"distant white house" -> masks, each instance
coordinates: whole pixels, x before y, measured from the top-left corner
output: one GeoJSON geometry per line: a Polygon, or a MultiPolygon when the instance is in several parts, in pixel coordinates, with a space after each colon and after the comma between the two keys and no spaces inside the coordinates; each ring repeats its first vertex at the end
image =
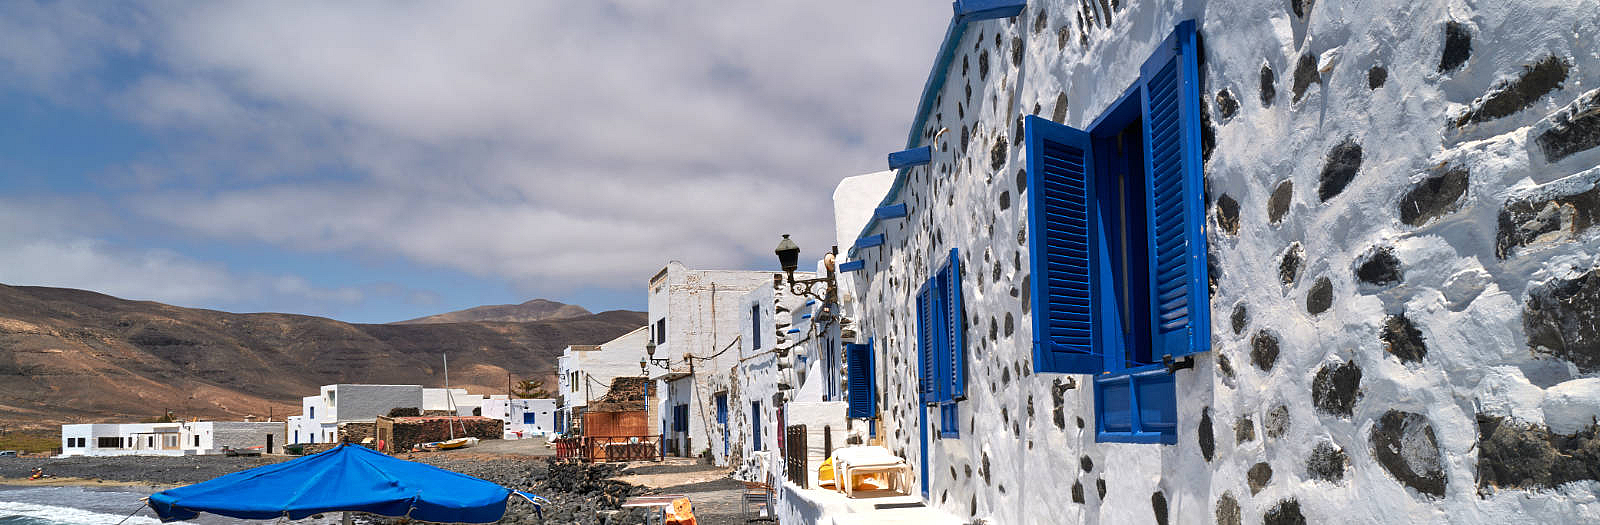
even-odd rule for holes
{"type": "Polygon", "coordinates": [[[556,417],[557,407],[555,399],[512,399],[505,395],[493,395],[481,400],[481,415],[488,418],[499,419],[505,422],[503,439],[521,439],[530,437],[547,435],[556,431],[556,417]]]}
{"type": "Polygon", "coordinates": [[[486,396],[468,393],[465,389],[426,388],[419,385],[334,384],[322,386],[320,395],[302,398],[302,415],[289,417],[287,424],[289,443],[330,443],[337,442],[339,425],[345,423],[370,423],[398,408],[413,408],[424,414],[452,414],[462,416],[480,415],[504,421],[506,438],[525,437],[547,434],[555,429],[556,401],[549,399],[510,399],[505,395],[486,396]]]}
{"type": "Polygon", "coordinates": [[[221,454],[224,448],[239,449],[259,447],[266,453],[278,453],[287,442],[285,438],[286,424],[282,422],[231,422],[192,421],[170,423],[76,424],[62,425],[62,456],[100,456],[145,455],[169,456],[221,454]]]}
{"type": "Polygon", "coordinates": [[[570,427],[590,400],[598,399],[606,395],[614,378],[626,376],[640,376],[644,372],[639,363],[645,358],[645,345],[651,338],[651,326],[643,326],[610,341],[597,345],[571,345],[565,348],[558,362],[558,381],[559,407],[554,428],[563,429],[570,427]]]}

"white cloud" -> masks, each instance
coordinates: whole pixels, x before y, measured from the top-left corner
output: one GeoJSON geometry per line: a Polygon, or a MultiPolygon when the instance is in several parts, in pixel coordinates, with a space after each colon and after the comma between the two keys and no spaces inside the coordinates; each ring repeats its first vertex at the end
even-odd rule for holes
{"type": "Polygon", "coordinates": [[[110,97],[112,108],[168,138],[171,146],[127,167],[125,206],[187,234],[222,240],[265,241],[287,250],[394,256],[498,278],[538,291],[591,286],[634,287],[668,258],[706,267],[768,266],[778,233],[793,233],[811,255],[820,255],[831,233],[830,192],[838,178],[881,169],[885,153],[899,149],[949,12],[947,5],[907,0],[896,2],[670,2],[648,5],[621,2],[229,3],[166,4],[130,18],[134,44],[154,66],[138,72],[138,80],[110,97]]]}

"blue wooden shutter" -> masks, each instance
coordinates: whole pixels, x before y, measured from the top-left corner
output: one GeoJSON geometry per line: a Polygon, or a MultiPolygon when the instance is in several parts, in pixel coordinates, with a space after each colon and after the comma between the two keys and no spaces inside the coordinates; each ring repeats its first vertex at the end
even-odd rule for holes
{"type": "Polygon", "coordinates": [[[752,401],[751,407],[752,431],[752,451],[762,451],[761,429],[762,425],[761,416],[761,405],[759,401],[752,401]]]}
{"type": "Polygon", "coordinates": [[[1099,225],[1094,199],[1090,137],[1086,132],[1028,115],[1025,120],[1028,180],[1029,246],[1032,269],[1031,283],[1035,370],[1040,372],[1097,373],[1103,368],[1102,354],[1097,344],[1094,307],[1094,259],[1099,225]]]}
{"type": "Polygon", "coordinates": [[[965,397],[965,373],[964,312],[961,293],[960,262],[958,250],[952,249],[941,279],[944,289],[943,298],[947,339],[948,372],[946,401],[965,397]]]}
{"type": "Polygon", "coordinates": [[[931,286],[925,284],[918,294],[917,300],[918,320],[917,332],[918,340],[918,348],[921,365],[919,376],[919,393],[924,403],[933,401],[935,390],[935,366],[933,341],[934,325],[931,286]]]}
{"type": "Polygon", "coordinates": [[[871,418],[875,416],[875,380],[872,348],[870,339],[868,344],[845,344],[848,379],[848,401],[847,418],[871,418]]]}
{"type": "Polygon", "coordinates": [[[1141,67],[1144,136],[1147,147],[1146,154],[1151,304],[1152,355],[1176,357],[1209,350],[1210,336],[1202,165],[1200,142],[1199,82],[1193,21],[1182,22],[1141,67]]]}
{"type": "Polygon", "coordinates": [[[760,305],[752,305],[751,310],[752,325],[751,328],[751,339],[752,349],[761,349],[761,312],[760,305]]]}
{"type": "Polygon", "coordinates": [[[1177,422],[1174,377],[1158,364],[1134,370],[1130,373],[1095,376],[1096,441],[1175,444],[1177,422]]]}

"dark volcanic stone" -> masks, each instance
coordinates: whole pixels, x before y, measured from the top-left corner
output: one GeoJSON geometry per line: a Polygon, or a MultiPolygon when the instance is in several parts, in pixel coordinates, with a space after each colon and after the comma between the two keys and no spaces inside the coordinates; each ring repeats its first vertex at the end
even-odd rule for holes
{"type": "Polygon", "coordinates": [[[1219,499],[1215,511],[1216,525],[1241,525],[1242,521],[1241,511],[1238,502],[1230,492],[1225,492],[1219,499]]]}
{"type": "Polygon", "coordinates": [[[1048,15],[1046,10],[1041,8],[1037,12],[1033,26],[1033,32],[1042,32],[1047,27],[1048,21],[1048,15]]]}
{"type": "Polygon", "coordinates": [[[1230,321],[1232,330],[1236,335],[1241,334],[1243,330],[1248,324],[1248,310],[1245,303],[1239,302],[1235,307],[1230,317],[1230,321]]]}
{"type": "Polygon", "coordinates": [[[1279,502],[1263,515],[1264,525],[1305,525],[1307,522],[1296,499],[1286,499],[1279,502]]]}
{"type": "Polygon", "coordinates": [[[1531,65],[1525,65],[1522,74],[1517,78],[1508,82],[1502,81],[1490,89],[1488,93],[1478,99],[1466,112],[1455,119],[1454,124],[1458,127],[1489,121],[1505,117],[1532,106],[1535,101],[1547,94],[1561,88],[1568,75],[1568,65],[1561,59],[1554,56],[1549,56],[1531,65]]]}
{"type": "Polygon", "coordinates": [[[1328,154],[1323,168],[1320,175],[1320,184],[1318,188],[1318,194],[1320,201],[1325,202],[1341,193],[1354,178],[1361,166],[1363,154],[1362,147],[1351,138],[1347,138],[1332,148],[1328,154]]]}
{"type": "Polygon", "coordinates": [[[1052,121],[1057,123],[1064,124],[1069,106],[1068,98],[1064,92],[1059,92],[1052,110],[1052,121]]]}
{"type": "Polygon", "coordinates": [[[1600,371],[1600,268],[1596,268],[1571,279],[1553,279],[1531,290],[1523,310],[1523,322],[1529,345],[1535,352],[1545,354],[1571,362],[1584,374],[1600,371]]]}
{"type": "Polygon", "coordinates": [[[1218,291],[1220,279],[1223,274],[1223,270],[1220,264],[1216,251],[1208,247],[1207,254],[1207,269],[1208,295],[1214,297],[1218,291]]]}
{"type": "Polygon", "coordinates": [[[1387,246],[1381,246],[1371,251],[1364,260],[1358,260],[1355,275],[1360,281],[1370,284],[1382,286],[1401,282],[1403,278],[1400,261],[1395,255],[1393,247],[1387,246]]]}
{"type": "Polygon", "coordinates": [[[1252,495],[1259,493],[1271,481],[1272,471],[1271,466],[1264,462],[1260,462],[1252,466],[1247,472],[1247,479],[1252,495]]]}
{"type": "Polygon", "coordinates": [[[1094,463],[1092,459],[1089,456],[1085,455],[1080,457],[1080,465],[1081,469],[1085,472],[1092,472],[1094,463]]]}
{"type": "Polygon", "coordinates": [[[1316,58],[1309,54],[1303,54],[1298,59],[1294,70],[1293,77],[1291,102],[1296,103],[1300,101],[1307,88],[1312,84],[1320,81],[1316,58]]]}
{"type": "Polygon", "coordinates": [[[1251,362],[1262,371],[1271,371],[1277,360],[1280,350],[1279,340],[1271,332],[1259,331],[1251,338],[1251,362]]]}
{"type": "Polygon", "coordinates": [[[1297,280],[1303,261],[1304,251],[1300,243],[1295,242],[1285,251],[1281,258],[1279,266],[1279,271],[1280,281],[1285,285],[1291,285],[1297,280]]]}
{"type": "Polygon", "coordinates": [[[1368,71],[1368,81],[1370,90],[1375,90],[1385,84],[1388,74],[1387,70],[1381,66],[1375,65],[1368,71]]]}
{"type": "Polygon", "coordinates": [[[1200,448],[1204,459],[1209,462],[1213,459],[1215,447],[1215,438],[1210,408],[1205,408],[1202,412],[1202,416],[1198,427],[1197,436],[1198,444],[1200,448]]]}
{"type": "Polygon", "coordinates": [[[1422,334],[1404,314],[1398,314],[1387,318],[1380,334],[1380,338],[1386,351],[1394,355],[1404,363],[1420,362],[1427,354],[1427,348],[1422,334]]]}
{"type": "Polygon", "coordinates": [[[989,58],[988,51],[986,50],[981,52],[978,58],[978,64],[980,80],[985,80],[989,71],[989,58]]]}
{"type": "Polygon", "coordinates": [[[1107,487],[1105,482],[1103,478],[1096,478],[1096,488],[1099,499],[1103,501],[1105,497],[1107,491],[1107,487]]]}
{"type": "Polygon", "coordinates": [[[1019,196],[1026,192],[1027,188],[1027,173],[1024,167],[1018,170],[1016,177],[1016,191],[1019,196]]]}
{"type": "Polygon", "coordinates": [[[1306,304],[1307,312],[1313,315],[1318,315],[1328,310],[1331,306],[1333,298],[1333,288],[1330,279],[1326,277],[1321,277],[1315,281],[1307,294],[1306,304]]]}
{"type": "Polygon", "coordinates": [[[1295,16],[1301,18],[1305,18],[1310,11],[1314,4],[1314,0],[1289,0],[1290,7],[1295,16]]]}
{"type": "Polygon", "coordinates": [[[1448,21],[1445,26],[1445,37],[1443,50],[1438,70],[1442,72],[1450,72],[1462,66],[1469,59],[1471,52],[1471,34],[1465,26],[1455,21],[1448,21]]]}
{"type": "Polygon", "coordinates": [[[1455,166],[1438,175],[1429,177],[1419,182],[1403,196],[1399,204],[1399,211],[1402,222],[1412,226],[1420,226],[1432,219],[1443,215],[1448,212],[1465,193],[1468,187],[1469,175],[1467,168],[1460,166],[1455,166]]]}
{"type": "Polygon", "coordinates": [[[1275,187],[1268,201],[1268,214],[1269,222],[1275,225],[1280,223],[1289,210],[1293,195],[1293,184],[1292,180],[1284,180],[1275,187]]]}
{"type": "Polygon", "coordinates": [[[1217,92],[1215,99],[1219,113],[1219,117],[1223,120],[1231,119],[1237,112],[1240,107],[1239,102],[1229,90],[1224,89],[1217,92]]]}
{"type": "Polygon", "coordinates": [[[1549,162],[1557,162],[1573,154],[1600,146],[1600,90],[1594,90],[1584,94],[1577,100],[1550,118],[1552,124],[1550,128],[1540,133],[1536,141],[1549,162]]]}
{"type": "Polygon", "coordinates": [[[1573,434],[1556,434],[1541,426],[1478,413],[1478,448],[1477,485],[1481,490],[1493,487],[1527,489],[1550,489],[1569,482],[1584,480],[1600,480],[1600,427],[1592,425],[1573,434]]]}
{"type": "Polygon", "coordinates": [[[1285,405],[1278,405],[1268,411],[1263,420],[1263,427],[1265,435],[1270,438],[1277,438],[1286,434],[1291,424],[1291,417],[1285,405]]]}
{"type": "Polygon", "coordinates": [[[1275,75],[1269,64],[1263,64],[1260,73],[1259,79],[1260,100],[1264,108],[1270,108],[1275,98],[1275,75]]]}
{"type": "Polygon", "coordinates": [[[1020,37],[1013,37],[1011,44],[1011,58],[1013,66],[1020,66],[1023,56],[1023,43],[1020,37]]]}
{"type": "Polygon", "coordinates": [[[1335,365],[1326,365],[1319,370],[1314,379],[1312,387],[1313,404],[1322,412],[1345,418],[1351,417],[1356,403],[1361,396],[1359,387],[1362,374],[1361,368],[1353,360],[1335,365]]]}
{"type": "Polygon", "coordinates": [[[1006,156],[1007,152],[1007,144],[1006,137],[1002,136],[998,137],[991,151],[991,170],[998,170],[1002,168],[1007,160],[1006,156]]]}
{"type": "Polygon", "coordinates": [[[1559,195],[1543,195],[1506,202],[1499,214],[1496,253],[1502,260],[1512,255],[1515,249],[1538,242],[1544,243],[1573,239],[1600,221],[1600,181],[1587,190],[1559,195]]]}
{"type": "Polygon", "coordinates": [[[1335,483],[1342,481],[1348,460],[1347,456],[1344,451],[1331,442],[1324,441],[1318,443],[1311,452],[1306,464],[1307,474],[1310,478],[1335,483]]]}
{"type": "Polygon", "coordinates": [[[1371,431],[1370,440],[1376,461],[1401,483],[1423,494],[1443,498],[1447,481],[1442,459],[1434,432],[1427,418],[1419,414],[1390,410],[1381,417],[1371,431]]]}
{"type": "Polygon", "coordinates": [[[1064,395],[1065,391],[1069,389],[1060,379],[1056,379],[1053,384],[1052,391],[1052,400],[1054,404],[1053,421],[1058,429],[1065,429],[1064,395]]]}
{"type": "Polygon", "coordinates": [[[1220,229],[1229,235],[1237,235],[1239,228],[1239,203],[1234,199],[1225,193],[1218,198],[1217,203],[1216,221],[1220,229]]]}
{"type": "Polygon", "coordinates": [[[1253,421],[1247,416],[1240,416],[1236,421],[1234,426],[1236,443],[1243,443],[1255,440],[1255,429],[1253,421]]]}
{"type": "Polygon", "coordinates": [[[1085,501],[1084,490],[1081,481],[1075,481],[1071,489],[1071,497],[1073,502],[1078,503],[1084,503],[1085,501]]]}
{"type": "Polygon", "coordinates": [[[1231,360],[1226,353],[1219,353],[1217,355],[1217,360],[1219,371],[1227,378],[1231,379],[1235,377],[1235,372],[1231,364],[1231,360]]]}
{"type": "Polygon", "coordinates": [[[1162,492],[1157,491],[1152,494],[1151,499],[1152,508],[1157,525],[1167,525],[1169,517],[1168,514],[1168,507],[1166,499],[1162,492]]]}

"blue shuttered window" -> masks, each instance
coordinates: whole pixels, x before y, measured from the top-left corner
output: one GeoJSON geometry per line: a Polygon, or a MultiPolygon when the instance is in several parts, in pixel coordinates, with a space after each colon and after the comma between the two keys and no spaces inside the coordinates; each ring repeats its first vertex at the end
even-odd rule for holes
{"type": "Polygon", "coordinates": [[[848,400],[847,418],[872,418],[876,416],[875,358],[871,338],[867,344],[845,344],[847,366],[848,400]]]}
{"type": "Polygon", "coordinates": [[[761,437],[762,433],[761,404],[759,401],[751,401],[752,451],[762,451],[762,441],[761,437]]]}
{"type": "Polygon", "coordinates": [[[957,419],[957,402],[966,397],[966,360],[964,311],[961,290],[961,280],[959,251],[952,249],[948,261],[922,286],[917,298],[918,324],[917,328],[919,355],[921,362],[919,392],[924,403],[938,406],[940,413],[940,434],[945,437],[957,437],[958,425],[951,423],[957,419]]]}
{"type": "Polygon", "coordinates": [[[1026,117],[1029,220],[1036,372],[1094,373],[1097,441],[1176,443],[1177,424],[1174,370],[1168,366],[1175,359],[1210,349],[1209,295],[1207,286],[1196,35],[1192,20],[1179,24],[1142,67],[1139,81],[1085,131],[1034,117],[1026,117]]]}

